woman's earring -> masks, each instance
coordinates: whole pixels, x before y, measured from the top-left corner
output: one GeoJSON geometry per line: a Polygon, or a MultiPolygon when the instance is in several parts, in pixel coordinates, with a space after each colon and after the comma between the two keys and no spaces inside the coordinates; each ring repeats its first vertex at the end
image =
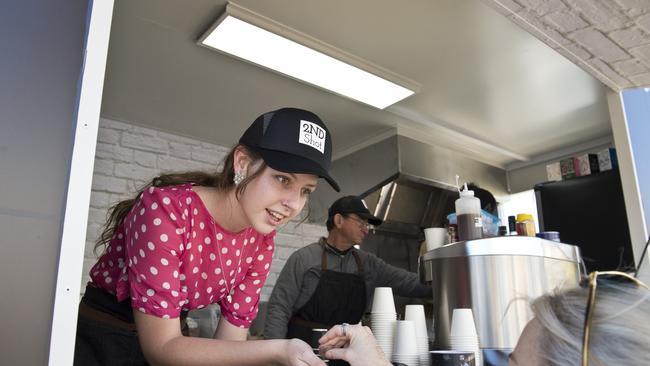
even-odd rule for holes
{"type": "Polygon", "coordinates": [[[234,175],[233,181],[236,187],[237,186],[246,178],[246,174],[240,171],[236,171],[234,175]]]}

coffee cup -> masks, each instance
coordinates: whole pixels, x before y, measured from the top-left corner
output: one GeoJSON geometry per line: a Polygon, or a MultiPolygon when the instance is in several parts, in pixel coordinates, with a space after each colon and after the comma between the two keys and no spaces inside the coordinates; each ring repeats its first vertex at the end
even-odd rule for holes
{"type": "Polygon", "coordinates": [[[452,317],[450,333],[450,337],[477,337],[477,332],[472,311],[472,309],[468,308],[458,308],[453,310],[452,317]]]}
{"type": "Polygon", "coordinates": [[[313,328],[311,331],[311,336],[308,342],[313,349],[318,349],[319,345],[319,340],[328,330],[329,329],[321,328],[313,328]]]}
{"type": "Polygon", "coordinates": [[[448,230],[445,228],[435,227],[431,227],[433,228],[428,228],[424,229],[426,244],[427,251],[432,250],[447,244],[448,234],[448,230]]]}
{"type": "Polygon", "coordinates": [[[446,350],[440,350],[436,351],[429,351],[430,359],[430,366],[476,366],[475,355],[473,352],[460,351],[446,350]]]}
{"type": "Polygon", "coordinates": [[[412,321],[408,320],[398,320],[395,325],[395,329],[393,349],[393,356],[400,355],[417,357],[418,353],[416,340],[415,327],[412,321]]]}
{"type": "Polygon", "coordinates": [[[426,320],[423,305],[405,305],[405,315],[404,319],[413,321],[417,337],[428,337],[426,325],[426,320]]]}
{"type": "Polygon", "coordinates": [[[376,287],[374,291],[373,301],[372,308],[372,313],[376,314],[379,313],[386,313],[393,314],[396,312],[395,307],[393,295],[391,287],[376,287]]]}

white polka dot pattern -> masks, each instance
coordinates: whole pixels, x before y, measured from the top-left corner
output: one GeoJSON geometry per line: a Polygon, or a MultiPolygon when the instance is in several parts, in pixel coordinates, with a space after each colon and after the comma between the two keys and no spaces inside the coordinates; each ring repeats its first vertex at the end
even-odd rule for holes
{"type": "Polygon", "coordinates": [[[93,283],[108,292],[116,294],[120,301],[130,297],[134,310],[164,318],[177,318],[181,311],[202,308],[213,302],[220,302],[222,315],[232,324],[239,327],[249,327],[258,310],[259,295],[267,275],[274,249],[273,240],[275,232],[264,236],[250,228],[238,233],[229,232],[214,222],[200,198],[188,184],[176,187],[150,188],[143,193],[110,242],[106,251],[90,271],[93,283]],[[261,245],[247,245],[260,241],[261,245]]]}

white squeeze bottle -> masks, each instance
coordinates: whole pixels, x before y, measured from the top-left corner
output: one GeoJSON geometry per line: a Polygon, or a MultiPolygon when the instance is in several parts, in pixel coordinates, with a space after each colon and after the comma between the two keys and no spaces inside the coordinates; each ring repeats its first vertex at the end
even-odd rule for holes
{"type": "Polygon", "coordinates": [[[468,190],[466,182],[463,190],[459,190],[460,198],[455,201],[455,206],[457,218],[458,234],[460,242],[461,241],[477,239],[481,239],[483,231],[482,226],[481,208],[480,201],[477,197],[474,197],[474,191],[468,190]]]}

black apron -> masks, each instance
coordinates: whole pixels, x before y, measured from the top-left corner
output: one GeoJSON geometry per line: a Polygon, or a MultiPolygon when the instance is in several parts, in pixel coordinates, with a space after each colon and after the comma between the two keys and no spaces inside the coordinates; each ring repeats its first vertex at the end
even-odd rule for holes
{"type": "MultiPolygon", "coordinates": [[[[311,329],[318,328],[329,328],[337,324],[346,323],[355,324],[360,322],[366,307],[366,288],[362,263],[356,251],[352,251],[358,269],[357,273],[349,273],[339,272],[327,269],[327,260],[326,249],[323,245],[321,268],[321,277],[314,293],[304,306],[295,313],[288,326],[287,338],[299,338],[316,348],[318,344],[311,329]]],[[[330,365],[348,365],[341,361],[329,362],[330,365]]]]}
{"type": "MultiPolygon", "coordinates": [[[[133,312],[130,297],[118,303],[116,296],[108,293],[89,283],[80,304],[74,357],[74,366],[147,366],[148,364],[141,349],[136,328],[134,322],[133,312]]],[[[185,321],[188,311],[182,311],[180,317],[180,324],[183,335],[187,335],[187,325],[185,321]]]]}

